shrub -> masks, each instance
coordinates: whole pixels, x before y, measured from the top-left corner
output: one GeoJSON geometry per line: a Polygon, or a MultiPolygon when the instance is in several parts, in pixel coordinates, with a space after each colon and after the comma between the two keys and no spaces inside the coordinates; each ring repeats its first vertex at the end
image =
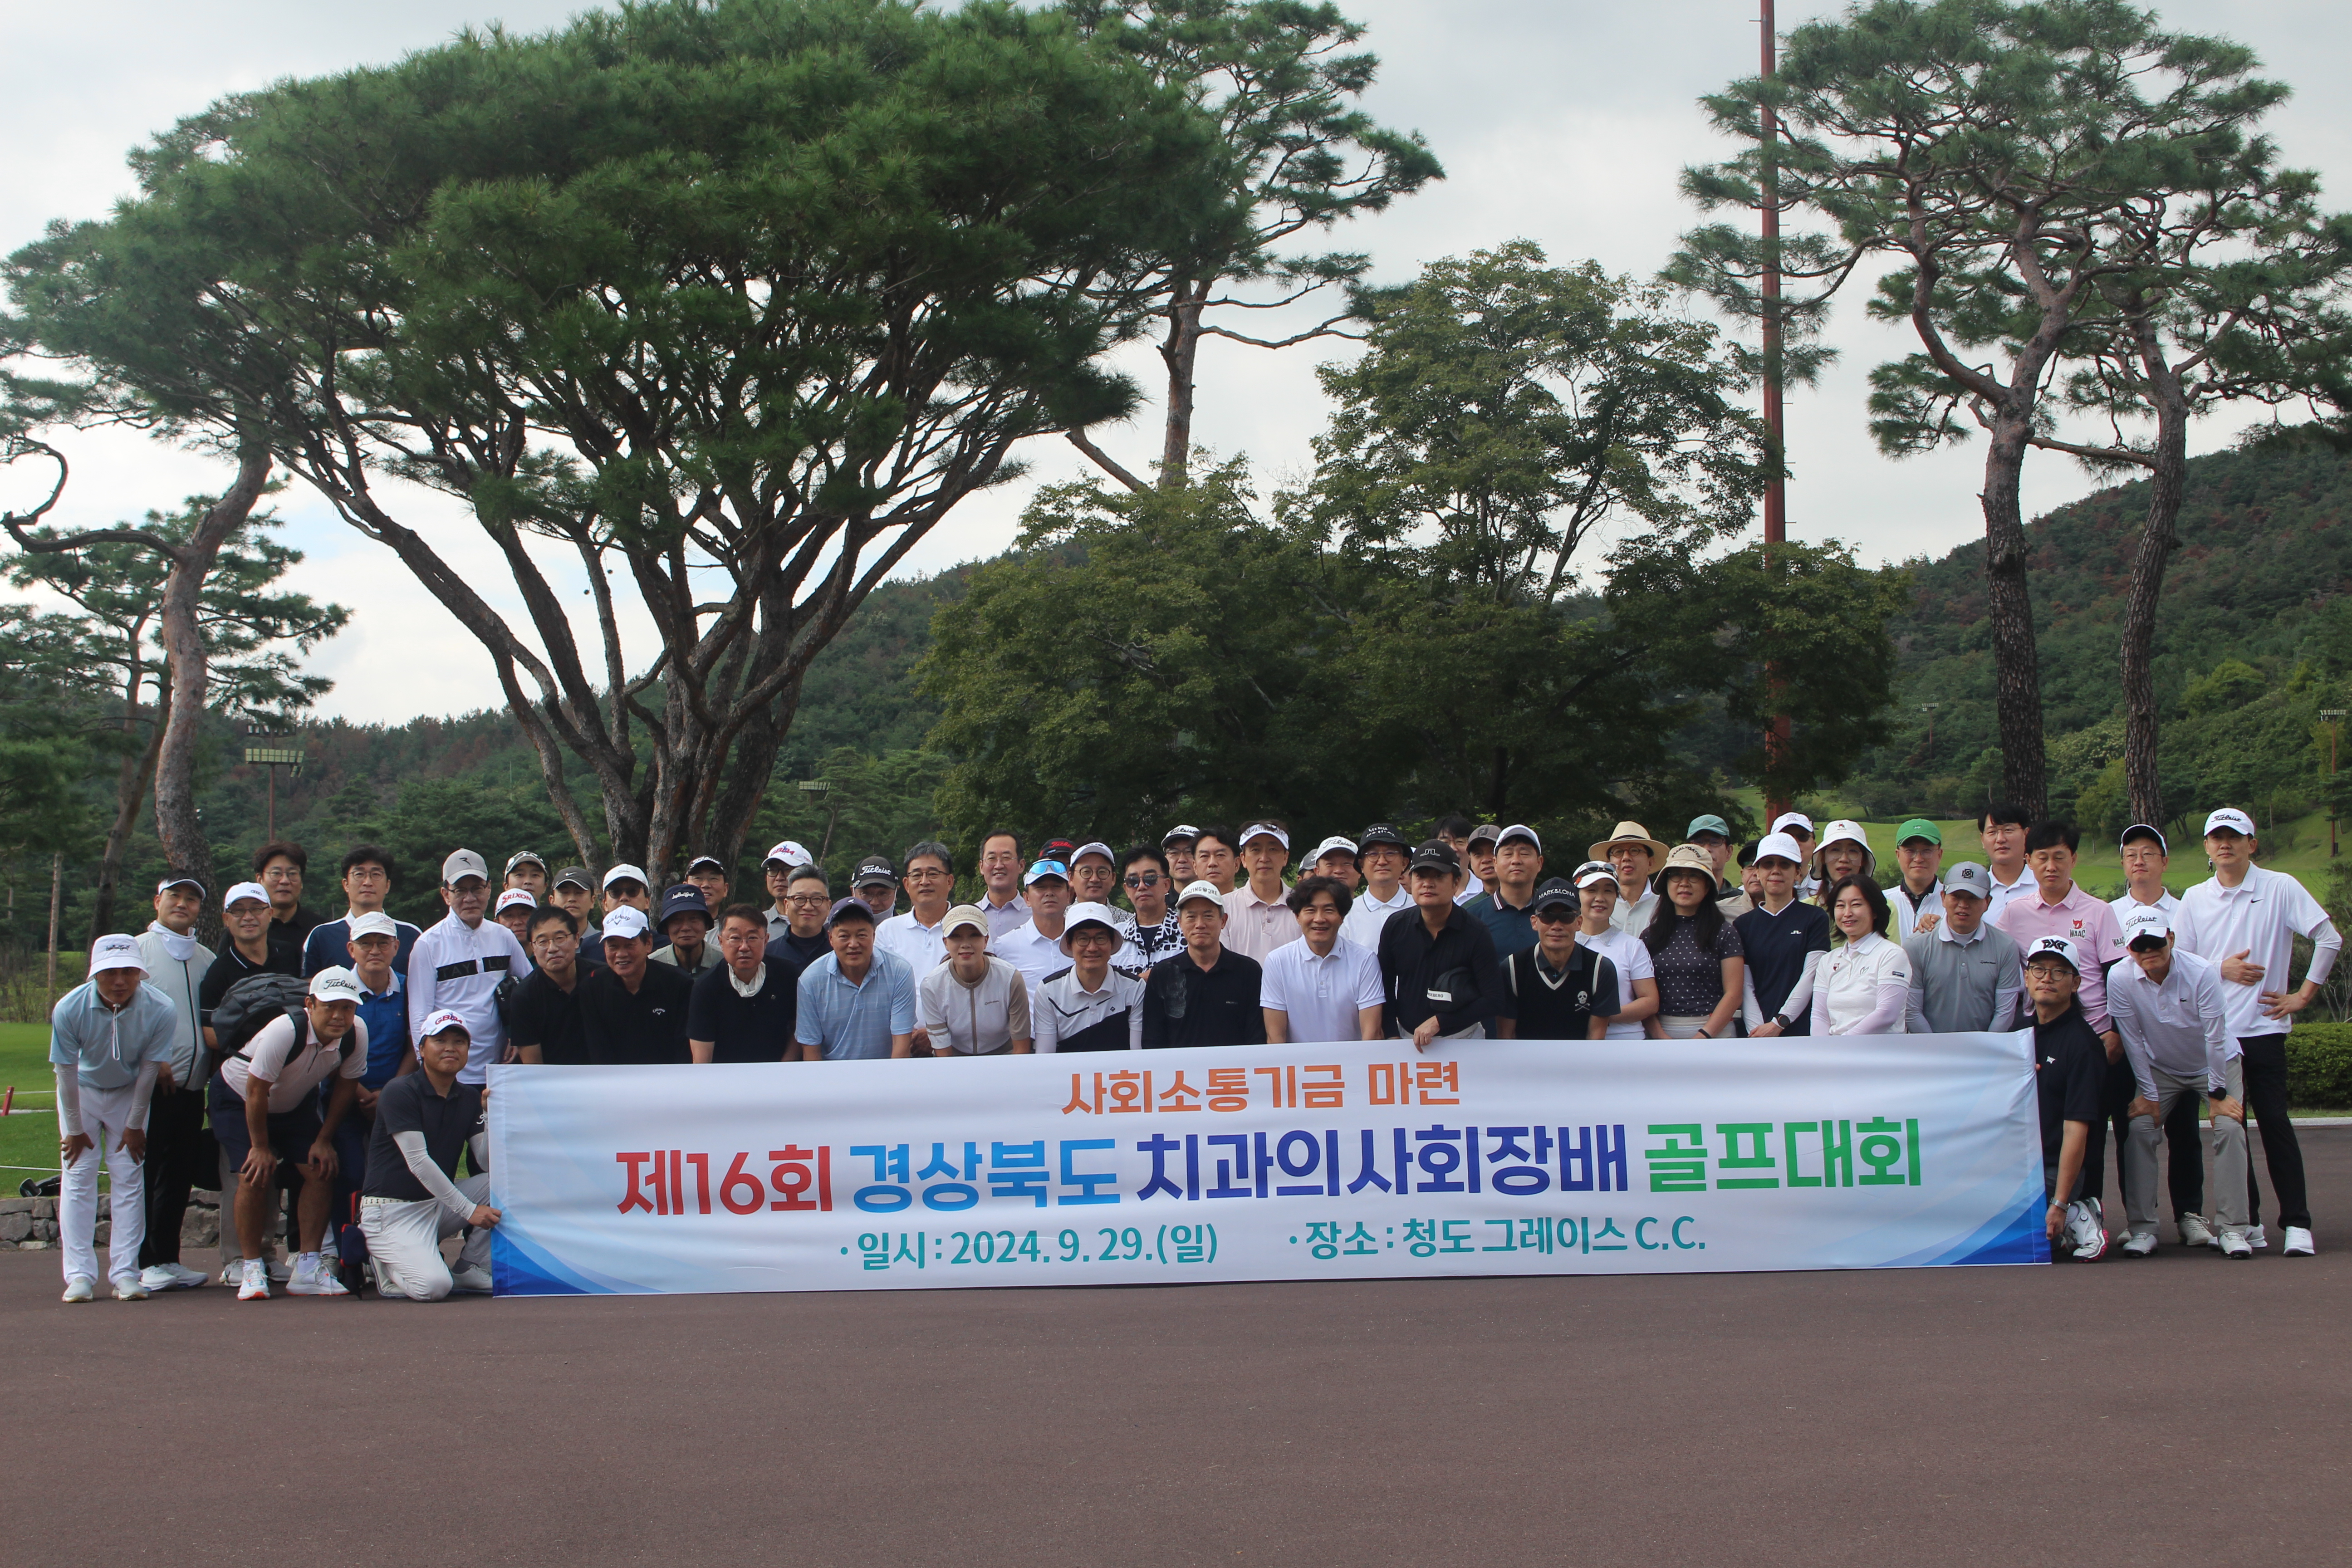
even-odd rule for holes
{"type": "Polygon", "coordinates": [[[2288,1096],[2291,1104],[2299,1109],[2352,1109],[2352,1024],[2319,1024],[2296,1026],[2288,1040],[2288,1096]]]}

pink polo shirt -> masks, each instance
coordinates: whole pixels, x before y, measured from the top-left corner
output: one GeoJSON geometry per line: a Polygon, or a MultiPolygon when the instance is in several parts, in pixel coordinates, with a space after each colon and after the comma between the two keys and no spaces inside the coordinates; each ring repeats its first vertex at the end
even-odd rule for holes
{"type": "Polygon", "coordinates": [[[2105,1032],[2112,1028],[2107,1011],[2104,968],[2126,956],[2126,945],[2116,913],[2105,901],[2089,895],[2077,883],[2056,905],[2045,902],[2036,881],[2029,891],[2022,886],[2008,899],[1995,923],[2030,954],[2031,944],[2041,938],[2055,936],[2070,939],[2089,966],[2082,975],[2078,997],[2086,1017],[2096,1031],[2105,1032]]]}
{"type": "Polygon", "coordinates": [[[1245,882],[1223,898],[1228,920],[1222,939],[1225,948],[1263,963],[1276,948],[1301,939],[1297,916],[1286,907],[1286,892],[1272,900],[1261,900],[1245,882]]]}

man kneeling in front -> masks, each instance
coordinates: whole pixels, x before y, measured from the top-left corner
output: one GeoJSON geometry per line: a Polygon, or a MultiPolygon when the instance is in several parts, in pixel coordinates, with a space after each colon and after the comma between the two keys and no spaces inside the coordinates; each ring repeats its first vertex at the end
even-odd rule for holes
{"type": "Polygon", "coordinates": [[[483,1102],[488,1089],[457,1081],[467,1063],[471,1036],[462,1016],[446,1008],[426,1018],[416,1049],[421,1071],[396,1078],[380,1093],[360,1220],[382,1295],[438,1301],[452,1292],[488,1293],[492,1285],[488,1268],[492,1230],[502,1215],[485,1202],[490,1178],[486,1173],[454,1179],[459,1152],[470,1146],[477,1167],[484,1163],[483,1102]],[[460,1229],[468,1229],[454,1276],[440,1254],[439,1242],[460,1229]]]}

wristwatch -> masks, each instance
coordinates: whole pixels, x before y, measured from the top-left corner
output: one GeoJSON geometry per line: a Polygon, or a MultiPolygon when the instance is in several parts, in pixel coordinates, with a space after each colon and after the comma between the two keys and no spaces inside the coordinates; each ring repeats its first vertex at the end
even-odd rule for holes
{"type": "Polygon", "coordinates": [[[1783,1014],[1776,1013],[1773,1017],[1773,1022],[1784,1030],[1789,1026],[1791,1021],[1783,1014]]]}

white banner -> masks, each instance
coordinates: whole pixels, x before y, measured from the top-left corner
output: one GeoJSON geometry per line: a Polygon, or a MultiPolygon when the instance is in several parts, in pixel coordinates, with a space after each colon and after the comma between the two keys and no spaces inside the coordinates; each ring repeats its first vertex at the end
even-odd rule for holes
{"type": "Polygon", "coordinates": [[[2046,1262],[2042,1165],[2029,1034],[1620,1043],[1443,1041],[1424,1057],[1396,1042],[929,1060],[688,1067],[494,1067],[489,1108],[496,1291],[506,1294],[788,1290],[1397,1276],[1706,1271],[2046,1262]]]}

